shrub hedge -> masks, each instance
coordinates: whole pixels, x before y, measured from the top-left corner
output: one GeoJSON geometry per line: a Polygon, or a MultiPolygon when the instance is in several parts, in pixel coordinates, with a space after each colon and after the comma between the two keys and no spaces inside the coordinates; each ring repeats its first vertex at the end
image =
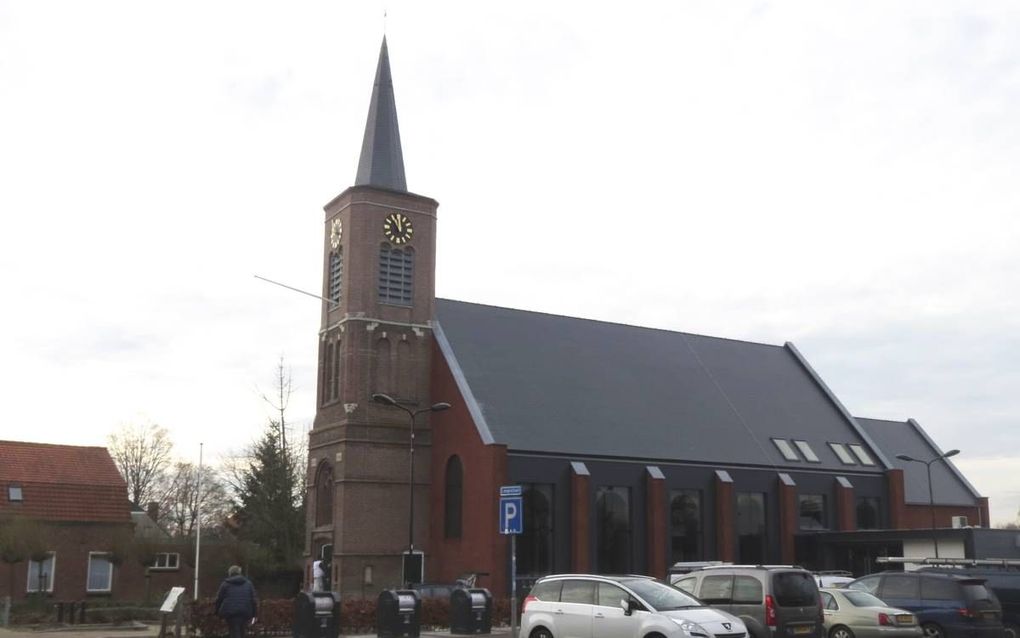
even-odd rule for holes
{"type": "MultiPolygon", "coordinates": [[[[295,604],[293,599],[269,599],[260,601],[259,617],[249,633],[253,635],[291,635],[294,622],[293,613],[295,604]]],[[[374,633],[376,628],[376,599],[351,599],[341,601],[341,634],[374,633]]],[[[229,635],[224,621],[214,615],[214,599],[205,599],[194,603],[190,616],[191,630],[207,638],[229,635]]],[[[450,604],[448,599],[427,598],[422,600],[422,630],[449,628],[450,604]]],[[[493,625],[504,625],[509,623],[509,600],[493,600],[493,625]]]]}

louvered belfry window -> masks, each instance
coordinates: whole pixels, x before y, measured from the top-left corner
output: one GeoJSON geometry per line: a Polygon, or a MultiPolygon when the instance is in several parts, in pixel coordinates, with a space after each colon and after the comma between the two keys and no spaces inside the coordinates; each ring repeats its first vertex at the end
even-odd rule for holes
{"type": "Polygon", "coordinates": [[[380,249],[379,272],[379,302],[403,305],[411,305],[412,301],[413,266],[413,250],[409,248],[401,249],[392,247],[388,244],[383,244],[380,249]]]}
{"type": "Polygon", "coordinates": [[[342,284],[343,264],[342,248],[338,248],[330,253],[329,261],[328,298],[331,302],[338,303],[341,297],[342,284]]]}

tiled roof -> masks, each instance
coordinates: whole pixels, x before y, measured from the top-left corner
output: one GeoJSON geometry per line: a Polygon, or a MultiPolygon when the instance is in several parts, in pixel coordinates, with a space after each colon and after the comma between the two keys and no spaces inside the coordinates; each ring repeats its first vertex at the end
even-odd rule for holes
{"type": "Polygon", "coordinates": [[[107,450],[102,447],[87,447],[8,441],[0,441],[0,515],[19,515],[46,520],[90,522],[130,522],[130,505],[125,484],[107,450]],[[11,502],[8,487],[13,484],[20,485],[23,499],[19,502],[11,502]]]}

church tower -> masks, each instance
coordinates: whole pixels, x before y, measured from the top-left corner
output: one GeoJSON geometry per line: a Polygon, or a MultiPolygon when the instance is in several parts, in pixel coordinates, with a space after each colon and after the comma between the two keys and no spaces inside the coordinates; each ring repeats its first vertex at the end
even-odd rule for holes
{"type": "MultiPolygon", "coordinates": [[[[398,586],[402,579],[402,554],[408,547],[409,450],[410,422],[407,412],[371,401],[373,393],[384,393],[411,410],[430,405],[429,371],[432,343],[431,320],[433,316],[437,201],[407,191],[386,38],[382,42],[355,183],[324,206],[322,310],[319,335],[317,410],[309,440],[307,549],[312,560],[325,556],[331,559],[326,584],[349,595],[376,596],[381,588],[398,586]]],[[[429,455],[428,414],[417,419],[413,497],[415,501],[414,544],[416,550],[427,545],[429,455]]]]}

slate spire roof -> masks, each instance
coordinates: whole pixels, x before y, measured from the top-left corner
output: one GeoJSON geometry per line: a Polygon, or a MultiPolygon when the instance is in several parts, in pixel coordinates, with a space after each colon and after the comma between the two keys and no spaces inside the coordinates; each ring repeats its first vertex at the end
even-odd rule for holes
{"type": "Polygon", "coordinates": [[[380,52],[357,174],[355,185],[370,185],[403,192],[407,190],[394,94],[386,39],[384,35],[380,52]]]}

